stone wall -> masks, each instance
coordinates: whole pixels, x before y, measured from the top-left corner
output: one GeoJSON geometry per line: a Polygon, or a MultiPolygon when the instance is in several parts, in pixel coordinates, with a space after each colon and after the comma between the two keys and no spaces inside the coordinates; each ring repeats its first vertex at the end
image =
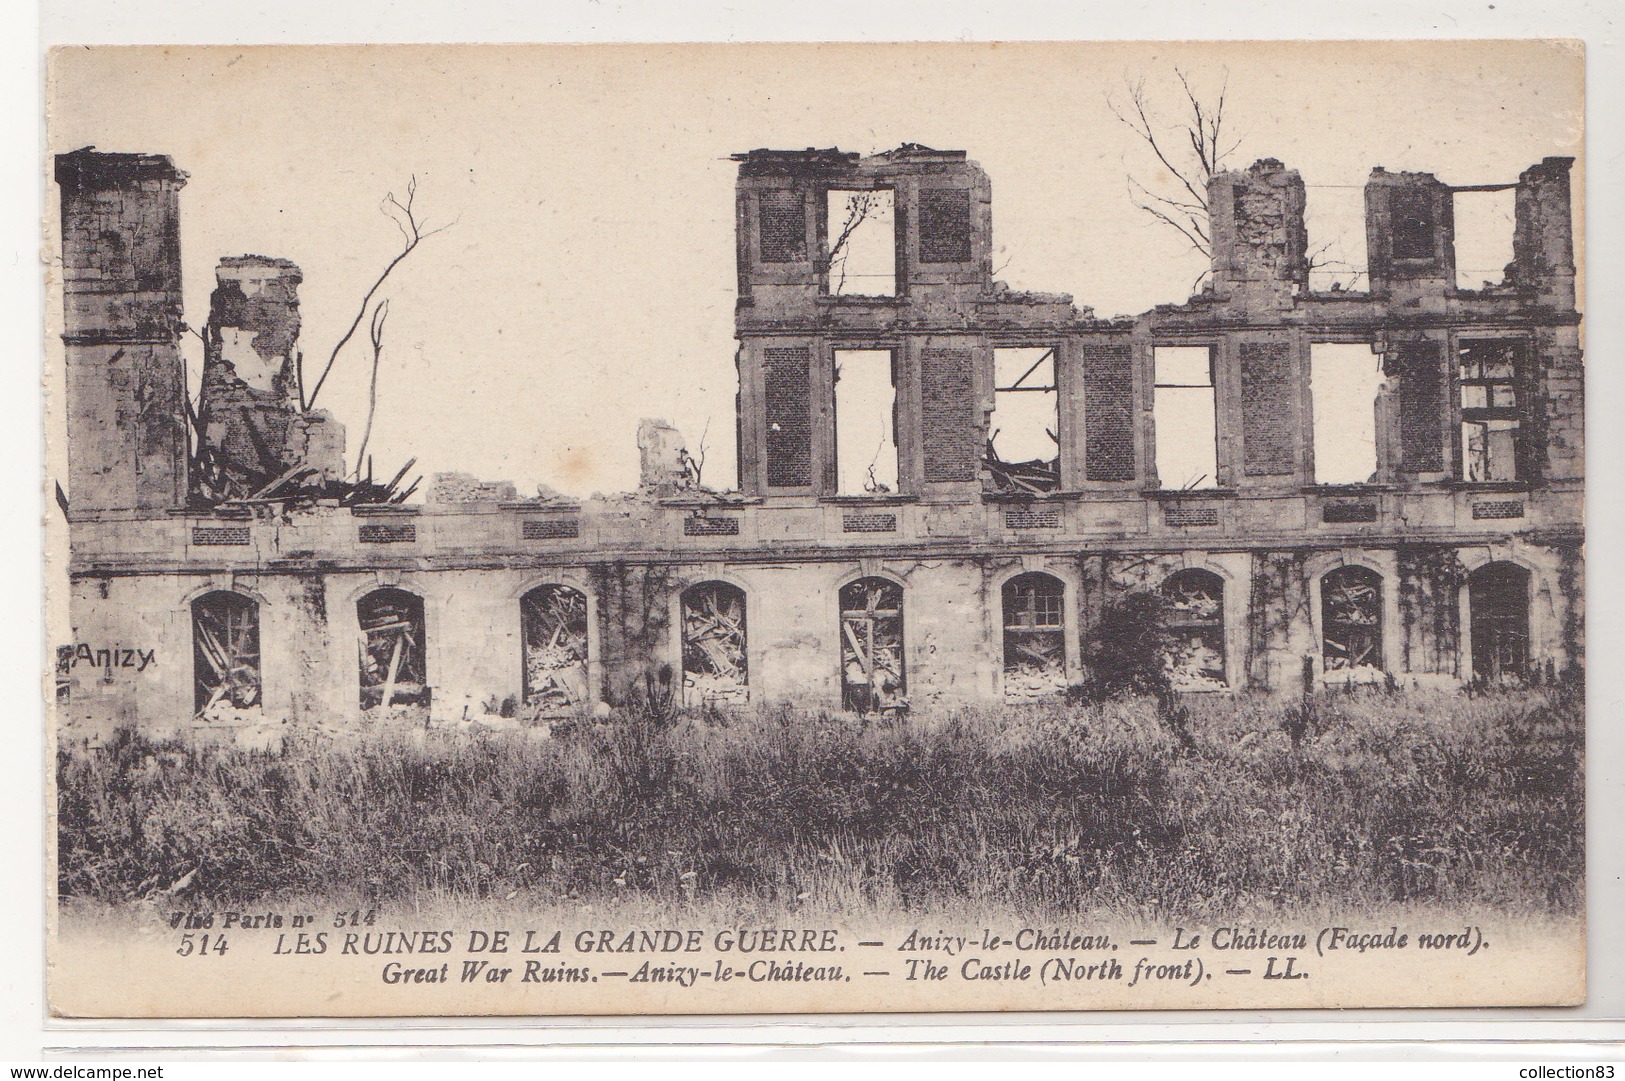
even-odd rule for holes
{"type": "MultiPolygon", "coordinates": [[[[378,719],[361,716],[358,602],[376,588],[401,589],[421,597],[429,706],[412,723],[510,722],[525,689],[520,597],[541,585],[564,585],[586,597],[586,711],[682,689],[682,590],[712,580],[744,594],[750,698],[837,709],[842,701],[841,587],[861,576],[901,588],[907,704],[916,711],[1002,699],[1005,677],[1004,586],[1019,575],[1048,574],[1064,595],[1064,679],[1089,676],[1088,638],[1108,606],[1132,592],[1171,592],[1211,613],[1183,625],[1202,690],[1296,693],[1324,672],[1323,586],[1332,571],[1378,583],[1382,655],[1362,676],[1455,685],[1474,675],[1470,578],[1481,569],[1528,584],[1527,666],[1538,673],[1577,666],[1583,649],[1583,400],[1566,159],[1547,159],[1518,178],[1514,261],[1505,283],[1474,291],[1454,287],[1451,188],[1430,175],[1373,172],[1366,194],[1372,290],[1316,293],[1306,285],[1302,179],[1274,160],[1215,176],[1213,283],[1196,296],[1128,319],[1100,319],[1062,294],[1016,292],[991,278],[991,183],[963,153],[907,145],[883,154],[753,151],[739,156],[739,492],[710,492],[691,477],[677,432],[651,421],[639,431],[645,469],[635,494],[515,501],[512,486],[442,473],[426,506],[345,505],[336,497],[179,509],[187,494],[174,194],[184,179],[164,157],[78,153],[58,159],[64,206],[72,520],[73,634],[59,671],[66,739],[94,740],[116,723],[270,738],[287,723],[349,728],[378,719]],[[1309,352],[1316,342],[1369,343],[1390,377],[1378,406],[1375,482],[1338,486],[1315,483],[1309,352]],[[984,453],[997,349],[1040,349],[1054,358],[1058,471],[1040,491],[1000,488],[984,453]],[[896,397],[897,491],[856,496],[836,492],[834,359],[839,349],[890,350],[896,397]],[[1530,475],[1485,485],[1461,475],[1461,344],[1484,336],[1521,342],[1519,459],[1530,475]],[[1216,488],[1162,491],[1156,478],[1155,350],[1161,345],[1206,348],[1212,360],[1216,488]],[[257,604],[262,695],[251,710],[196,713],[192,604],[221,589],[257,604]],[[896,205],[896,295],[832,296],[827,278],[828,191],[890,191],[896,205]]],[[[325,416],[298,410],[296,268],[287,261],[247,255],[220,264],[204,379],[204,441],[250,480],[303,462],[342,472],[342,431],[325,416]]]]}
{"type": "Polygon", "coordinates": [[[67,491],[74,513],[116,509],[160,511],[181,506],[186,499],[187,467],[184,366],[180,351],[180,264],[178,194],[186,176],[162,155],[101,154],[86,150],[58,156],[56,174],[61,193],[62,263],[69,438],[67,491]]]}
{"type": "Polygon", "coordinates": [[[302,276],[296,266],[287,260],[247,256],[223,260],[216,271],[217,281],[205,334],[206,349],[198,413],[204,442],[219,468],[234,478],[243,478],[251,490],[279,476],[298,462],[288,460],[289,425],[300,410],[296,372],[296,354],[299,326],[297,288],[302,276]]]}
{"type": "Polygon", "coordinates": [[[360,715],[356,604],[367,592],[389,586],[423,597],[434,723],[461,723],[498,716],[504,699],[520,699],[523,681],[519,597],[539,584],[565,584],[587,595],[591,628],[589,674],[595,701],[635,702],[665,665],[681,691],[679,597],[687,586],[711,580],[735,584],[746,597],[751,698],[835,709],[840,703],[839,587],[860,576],[880,576],[903,586],[909,706],[917,711],[998,700],[1003,662],[1001,588],[1010,577],[1033,570],[1055,576],[1067,588],[1067,677],[1075,683],[1088,671],[1081,645],[1106,605],[1132,591],[1156,591],[1176,572],[1199,568],[1223,579],[1226,670],[1230,689],[1298,693],[1305,667],[1320,674],[1318,581],[1325,572],[1348,562],[1378,568],[1387,592],[1383,631],[1396,680],[1454,684],[1465,677],[1466,572],[1493,560],[1511,561],[1530,570],[1531,661],[1541,672],[1566,670],[1580,647],[1579,555],[1570,548],[1416,545],[1393,552],[1361,550],[1311,555],[1302,551],[990,556],[920,561],[906,558],[775,564],[613,562],[551,568],[298,574],[153,575],[75,580],[72,591],[74,660],[64,673],[63,738],[73,741],[98,738],[122,722],[157,732],[312,724],[344,729],[367,723],[360,715]],[[212,590],[232,590],[258,603],[264,696],[255,715],[194,721],[191,604],[212,590]]]}

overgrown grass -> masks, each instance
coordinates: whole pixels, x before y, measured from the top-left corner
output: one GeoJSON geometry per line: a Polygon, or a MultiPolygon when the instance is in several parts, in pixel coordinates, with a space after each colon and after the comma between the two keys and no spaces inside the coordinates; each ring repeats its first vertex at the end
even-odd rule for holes
{"type": "Polygon", "coordinates": [[[272,754],[155,743],[125,732],[102,750],[58,758],[58,885],[62,898],[120,904],[186,883],[187,897],[223,905],[299,895],[413,904],[433,896],[537,905],[592,902],[771,912],[804,907],[849,914],[969,905],[1038,914],[1104,910],[1141,917],[1428,906],[1576,913],[1583,896],[1583,706],[1577,693],[1553,689],[1471,695],[1366,691],[1319,695],[1308,708],[1249,698],[1187,697],[1178,735],[1150,701],[959,712],[883,726],[840,715],[775,708],[728,718],[623,717],[541,741],[522,732],[453,737],[419,732],[341,743],[307,736],[272,754]]]}

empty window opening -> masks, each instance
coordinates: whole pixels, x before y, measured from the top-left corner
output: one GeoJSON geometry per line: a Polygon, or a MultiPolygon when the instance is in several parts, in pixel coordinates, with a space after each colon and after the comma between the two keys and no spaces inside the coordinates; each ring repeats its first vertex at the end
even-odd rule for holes
{"type": "Polygon", "coordinates": [[[1321,578],[1321,619],[1323,668],[1327,676],[1342,680],[1380,680],[1384,671],[1382,651],[1382,578],[1377,572],[1364,567],[1343,566],[1328,573],[1321,578]]]}
{"type": "Polygon", "coordinates": [[[1003,588],[1004,649],[1003,680],[1005,699],[1015,701],[1029,700],[1059,693],[1066,688],[1065,591],[1062,581],[1049,574],[1030,572],[1013,577],[1003,588]]]}
{"type": "Polygon", "coordinates": [[[994,349],[994,409],[990,421],[984,462],[996,486],[1002,490],[1047,492],[1060,487],[1059,436],[1059,401],[1054,347],[994,349]]]}
{"type": "Polygon", "coordinates": [[[894,296],[896,289],[896,240],[894,194],[890,189],[871,190],[830,190],[827,194],[827,293],[833,296],[894,296]]]}
{"type": "Polygon", "coordinates": [[[898,462],[895,434],[896,395],[893,353],[886,350],[841,350],[834,353],[837,495],[887,494],[896,490],[898,462]]]}
{"type": "Polygon", "coordinates": [[[879,577],[865,577],[847,584],[839,591],[843,708],[863,713],[900,710],[906,706],[903,591],[899,584],[879,577]]]}
{"type": "Polygon", "coordinates": [[[383,588],[368,594],[357,602],[357,613],[361,633],[360,650],[360,702],[362,709],[389,708],[404,705],[426,707],[429,703],[426,662],[426,638],[422,597],[397,588],[383,588]]]}
{"type": "Polygon", "coordinates": [[[1454,238],[1456,275],[1455,284],[1458,289],[1471,290],[1486,288],[1505,281],[1507,267],[1513,260],[1515,190],[1509,187],[1503,190],[1481,191],[1457,191],[1453,193],[1454,238]]]}
{"type": "Polygon", "coordinates": [[[232,712],[253,709],[261,705],[262,691],[258,604],[252,599],[231,591],[215,591],[198,598],[191,604],[194,650],[194,709],[198,715],[213,719],[232,712]]]}
{"type": "Polygon", "coordinates": [[[1213,352],[1209,346],[1155,348],[1154,418],[1156,438],[1156,467],[1162,488],[1186,490],[1216,487],[1216,411],[1213,352]]]}
{"type": "Polygon", "coordinates": [[[1378,465],[1376,443],[1378,397],[1385,385],[1381,358],[1369,344],[1312,343],[1311,347],[1311,386],[1313,406],[1313,439],[1314,479],[1317,484],[1361,484],[1375,482],[1378,465]]]}
{"type": "Polygon", "coordinates": [[[1522,429],[1518,387],[1523,343],[1514,340],[1461,341],[1458,356],[1458,382],[1461,398],[1463,479],[1473,482],[1513,481],[1519,479],[1522,429]]]}
{"type": "Polygon", "coordinates": [[[1468,579],[1472,665],[1475,678],[1496,682],[1520,681],[1527,673],[1529,662],[1529,573],[1511,562],[1488,563],[1471,573],[1468,579]]]}
{"type": "Polygon", "coordinates": [[[1438,254],[1435,233],[1435,210],[1433,193],[1428,190],[1411,190],[1399,189],[1390,194],[1390,248],[1392,258],[1398,260],[1434,260],[1438,254]]]}
{"type": "Polygon", "coordinates": [[[724,582],[708,582],[689,587],[681,596],[683,647],[684,700],[688,705],[743,704],[749,700],[745,593],[737,587],[724,582]]]}
{"type": "Polygon", "coordinates": [[[523,675],[523,698],[527,717],[569,716],[592,704],[588,665],[588,622],[586,597],[580,590],[550,583],[529,590],[520,598],[523,675]]]}
{"type": "Polygon", "coordinates": [[[1224,582],[1216,573],[1192,568],[1170,576],[1163,585],[1164,666],[1172,685],[1176,690],[1212,690],[1227,688],[1224,631],[1224,582]]]}
{"type": "Polygon", "coordinates": [[[1366,215],[1363,188],[1337,185],[1324,186],[1308,185],[1309,190],[1304,212],[1305,227],[1309,239],[1308,254],[1308,279],[1311,290],[1322,292],[1366,292],[1369,287],[1367,256],[1366,215]]]}

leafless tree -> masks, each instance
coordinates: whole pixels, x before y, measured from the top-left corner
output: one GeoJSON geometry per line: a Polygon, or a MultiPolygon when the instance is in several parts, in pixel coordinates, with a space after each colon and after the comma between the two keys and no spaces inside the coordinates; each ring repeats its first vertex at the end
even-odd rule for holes
{"type": "Polygon", "coordinates": [[[681,463],[688,475],[686,486],[696,488],[703,487],[703,471],[708,453],[708,435],[710,420],[708,416],[697,444],[698,455],[692,454],[685,448],[681,453],[681,463]]]}
{"type": "MultiPolygon", "coordinates": [[[[1216,93],[1200,93],[1184,70],[1173,68],[1182,99],[1171,119],[1157,112],[1143,77],[1125,77],[1123,99],[1107,98],[1113,113],[1151,150],[1156,162],[1156,177],[1173,195],[1159,194],[1132,173],[1127,179],[1130,197],[1136,207],[1158,222],[1176,231],[1207,259],[1211,260],[1210,208],[1206,199],[1207,181],[1223,168],[1242,141],[1226,112],[1228,72],[1223,73],[1216,93]]],[[[1321,244],[1306,254],[1306,270],[1339,275],[1333,289],[1353,288],[1366,273],[1354,265],[1329,254],[1341,237],[1321,244]]],[[[1210,272],[1205,268],[1194,284],[1199,284],[1210,272]]]]}
{"type": "MultiPolygon", "coordinates": [[[[386,265],[363,297],[353,320],[346,332],[335,345],[316,383],[307,397],[304,393],[303,358],[301,353],[297,375],[302,409],[313,409],[320,391],[332,369],[339,354],[348,343],[366,318],[374,297],[395,268],[409,256],[422,241],[450,227],[452,223],[429,230],[417,215],[414,205],[417,184],[415,175],[409,179],[404,204],[392,192],[387,193],[381,205],[382,212],[392,220],[403,236],[403,248],[386,265]]],[[[375,353],[374,380],[377,372],[375,353]]]]}
{"type": "Polygon", "coordinates": [[[1171,119],[1158,113],[1143,77],[1125,79],[1123,100],[1107,97],[1112,112],[1148,146],[1157,161],[1156,186],[1172,191],[1171,195],[1160,194],[1131,172],[1127,179],[1130,197],[1136,207],[1158,222],[1179,233],[1197,251],[1211,259],[1210,209],[1206,198],[1208,178],[1223,169],[1225,161],[1238,147],[1242,137],[1233,136],[1227,125],[1226,106],[1228,71],[1214,94],[1199,93],[1183,70],[1173,69],[1184,99],[1171,119]]]}

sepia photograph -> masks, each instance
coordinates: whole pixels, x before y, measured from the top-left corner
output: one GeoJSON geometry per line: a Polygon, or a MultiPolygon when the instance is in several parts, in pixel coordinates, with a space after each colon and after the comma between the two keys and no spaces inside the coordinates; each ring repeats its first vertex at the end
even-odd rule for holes
{"type": "Polygon", "coordinates": [[[58,1018],[536,1016],[1580,1005],[1586,1000],[1584,290],[1584,49],[1570,40],[1334,42],[57,47],[47,60],[46,625],[56,667],[49,727],[49,1007],[58,1018]]]}

